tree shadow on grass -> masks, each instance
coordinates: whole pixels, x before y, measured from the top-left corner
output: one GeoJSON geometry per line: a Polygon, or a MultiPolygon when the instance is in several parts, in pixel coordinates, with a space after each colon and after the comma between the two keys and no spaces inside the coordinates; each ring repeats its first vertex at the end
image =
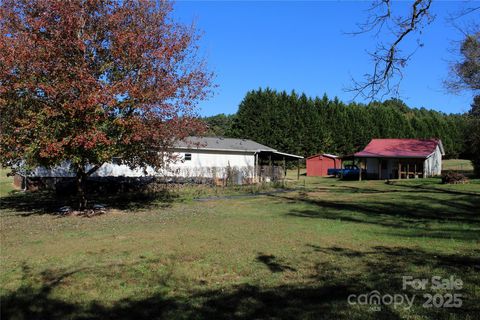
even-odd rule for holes
{"type": "MultiPolygon", "coordinates": [[[[475,272],[475,270],[480,270],[480,250],[473,250],[464,255],[458,254],[447,254],[428,252],[419,248],[375,246],[363,251],[340,247],[335,246],[331,247],[323,247],[312,244],[305,245],[310,251],[349,258],[358,258],[364,260],[364,262],[372,266],[386,266],[382,269],[386,274],[400,271],[399,267],[406,263],[411,266],[427,266],[430,268],[441,268],[447,271],[460,273],[467,272],[475,272]]],[[[480,283],[480,277],[474,281],[480,283]]]]}
{"type": "MultiPolygon", "coordinates": [[[[407,200],[419,200],[414,203],[406,203],[401,201],[397,204],[392,202],[378,201],[374,200],[370,201],[346,201],[313,198],[276,195],[268,195],[278,199],[285,200],[291,203],[304,203],[312,205],[319,208],[320,210],[306,210],[305,217],[323,217],[325,212],[331,212],[338,213],[337,219],[343,218],[341,214],[342,212],[360,213],[369,216],[391,216],[399,219],[399,223],[403,224],[401,219],[413,220],[427,222],[441,222],[480,223],[480,216],[477,211],[480,205],[480,197],[467,197],[457,198],[452,201],[426,197],[409,195],[407,200]],[[436,207],[441,204],[441,208],[436,207]],[[306,213],[311,211],[311,215],[306,213]],[[332,209],[330,210],[322,210],[323,209],[332,209]]],[[[386,226],[395,226],[395,223],[386,226]]]]}
{"type": "MultiPolygon", "coordinates": [[[[341,301],[343,305],[349,293],[348,286],[302,287],[291,287],[287,286],[265,289],[252,285],[240,285],[227,290],[211,290],[193,293],[187,297],[156,294],[144,299],[128,298],[116,302],[110,306],[95,302],[85,305],[70,303],[52,296],[52,288],[47,287],[35,288],[25,286],[10,295],[2,297],[2,306],[1,315],[3,319],[127,319],[143,320],[158,319],[294,319],[303,316],[321,317],[325,319],[337,319],[335,312],[341,310],[342,306],[335,306],[341,301]]],[[[381,317],[387,320],[391,317],[381,317]]]]}
{"type": "Polygon", "coordinates": [[[287,264],[281,263],[278,258],[273,255],[268,255],[260,253],[259,254],[256,259],[258,261],[262,263],[268,267],[270,271],[274,273],[288,271],[296,271],[296,269],[289,266],[287,264]]]}
{"type": "MultiPolygon", "coordinates": [[[[312,261],[316,261],[314,272],[300,283],[287,285],[265,286],[248,284],[236,285],[219,289],[192,290],[182,295],[176,290],[158,292],[144,298],[132,296],[108,304],[92,301],[81,304],[62,300],[55,291],[66,279],[79,271],[48,270],[34,276],[31,270],[24,268],[24,276],[21,287],[2,296],[1,313],[2,319],[189,319],[404,319],[403,306],[397,309],[390,305],[382,305],[379,311],[371,311],[370,306],[352,305],[347,302],[350,295],[361,295],[376,290],[383,294],[399,294],[418,295],[413,308],[407,315],[425,319],[450,319],[453,312],[458,319],[474,319],[479,309],[479,292],[474,289],[480,285],[475,265],[480,264],[480,251],[467,256],[457,255],[436,254],[415,248],[377,246],[361,251],[340,247],[324,247],[314,244],[306,244],[306,253],[312,261]],[[402,290],[402,276],[412,276],[416,278],[430,278],[435,275],[446,277],[453,275],[462,279],[465,283],[463,305],[460,309],[450,310],[443,308],[426,309],[422,307],[422,292],[411,289],[402,290]],[[30,281],[32,277],[38,281],[30,281]]],[[[90,272],[99,272],[93,268],[90,272]]]]}
{"type": "Polygon", "coordinates": [[[384,184],[389,186],[389,189],[384,189],[368,188],[364,186],[359,186],[343,185],[333,191],[339,192],[352,193],[420,193],[443,194],[455,195],[472,196],[480,196],[480,192],[468,191],[454,190],[439,188],[437,188],[429,182],[414,184],[402,184],[398,182],[388,181],[384,184]]]}
{"type": "MultiPolygon", "coordinates": [[[[21,216],[41,215],[45,214],[60,215],[59,209],[64,206],[68,206],[75,209],[78,203],[78,199],[73,196],[60,196],[54,192],[46,191],[37,191],[35,192],[14,192],[5,197],[0,198],[0,210],[5,210],[12,211],[21,216]]],[[[102,205],[109,209],[113,209],[134,211],[146,209],[154,207],[168,207],[178,196],[168,190],[163,191],[154,193],[138,192],[134,192],[111,194],[106,193],[102,194],[89,194],[88,199],[89,207],[98,204],[102,205]]]]}
{"type": "Polygon", "coordinates": [[[375,290],[383,294],[392,294],[397,293],[415,296],[417,306],[416,311],[421,319],[449,319],[454,312],[459,319],[473,319],[480,311],[480,294],[477,289],[480,285],[480,250],[473,250],[459,254],[448,254],[432,251],[427,251],[419,248],[376,246],[361,251],[349,248],[335,247],[324,247],[314,244],[306,244],[307,250],[325,258],[316,265],[317,272],[313,279],[328,283],[337,279],[347,279],[352,283],[357,283],[366,292],[375,290]],[[461,308],[424,308],[423,304],[426,300],[424,293],[435,294],[461,294],[463,303],[461,308]],[[459,289],[445,289],[441,290],[433,288],[432,277],[435,276],[447,279],[451,277],[463,280],[463,287],[459,289]],[[403,276],[409,276],[415,279],[427,279],[428,283],[425,289],[418,290],[409,286],[403,287],[403,276]],[[328,261],[338,261],[337,266],[328,261]]]}
{"type": "Polygon", "coordinates": [[[291,210],[288,215],[300,217],[326,219],[338,221],[344,221],[357,223],[377,225],[390,228],[389,230],[382,233],[401,237],[418,238],[429,238],[450,239],[474,241],[480,240],[480,225],[471,223],[466,227],[460,227],[455,228],[448,224],[438,224],[433,227],[428,225],[432,221],[426,220],[420,220],[412,221],[411,219],[387,218],[380,216],[372,216],[368,215],[365,217],[328,211],[322,211],[311,209],[304,210],[291,210]]]}
{"type": "MultiPolygon", "coordinates": [[[[49,274],[48,278],[42,276],[40,283],[34,284],[25,283],[19,289],[2,296],[1,313],[2,319],[133,319],[138,320],[149,319],[294,319],[298,318],[351,319],[340,315],[347,306],[346,300],[349,295],[360,290],[356,285],[347,281],[330,285],[318,285],[314,283],[298,285],[283,285],[272,287],[265,287],[247,284],[233,286],[229,288],[197,291],[191,292],[187,295],[163,294],[157,293],[142,299],[134,297],[125,298],[108,305],[93,301],[89,303],[82,304],[69,302],[57,297],[54,293],[55,289],[69,276],[77,272],[58,272],[58,279],[54,279],[52,270],[41,274],[49,274]]],[[[395,312],[387,308],[377,315],[379,319],[399,319],[395,312]]],[[[360,314],[356,318],[360,319],[360,314]]]]}
{"type": "Polygon", "coordinates": [[[410,183],[404,184],[398,180],[396,181],[389,181],[385,183],[396,188],[405,189],[412,191],[421,192],[437,193],[441,193],[455,195],[467,195],[480,196],[480,190],[477,191],[479,192],[469,191],[453,190],[449,189],[437,188],[429,181],[416,180],[414,183],[410,183]]]}
{"type": "Polygon", "coordinates": [[[380,200],[376,197],[372,197],[370,202],[365,198],[360,197],[336,200],[335,197],[323,196],[310,197],[306,194],[297,196],[293,195],[268,195],[277,200],[291,204],[307,204],[307,207],[295,208],[289,211],[286,215],[298,217],[339,220],[358,223],[378,225],[391,228],[400,229],[403,236],[412,236],[462,239],[467,240],[480,240],[480,196],[453,195],[446,198],[436,197],[430,194],[402,194],[394,200],[386,198],[380,200]]]}

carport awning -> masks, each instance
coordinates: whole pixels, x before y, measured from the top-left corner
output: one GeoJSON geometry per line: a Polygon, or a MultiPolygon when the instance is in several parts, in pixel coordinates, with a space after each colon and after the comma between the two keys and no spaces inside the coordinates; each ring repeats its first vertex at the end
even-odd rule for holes
{"type": "Polygon", "coordinates": [[[290,160],[303,159],[303,157],[302,156],[286,153],[281,152],[277,151],[260,151],[257,153],[265,154],[269,154],[273,156],[274,158],[281,159],[285,158],[286,160],[290,160]]]}

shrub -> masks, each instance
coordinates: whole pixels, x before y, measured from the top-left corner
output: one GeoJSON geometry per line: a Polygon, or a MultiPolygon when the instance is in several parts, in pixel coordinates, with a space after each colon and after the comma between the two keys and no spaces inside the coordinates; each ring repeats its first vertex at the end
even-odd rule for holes
{"type": "Polygon", "coordinates": [[[452,172],[451,171],[442,176],[442,183],[445,184],[451,184],[468,183],[468,178],[463,175],[463,174],[452,172]]]}

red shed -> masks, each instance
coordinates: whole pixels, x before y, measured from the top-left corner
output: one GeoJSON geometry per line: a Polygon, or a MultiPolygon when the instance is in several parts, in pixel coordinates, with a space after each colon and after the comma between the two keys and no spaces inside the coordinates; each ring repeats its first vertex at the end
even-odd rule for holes
{"type": "Polygon", "coordinates": [[[338,156],[330,154],[318,154],[308,157],[306,160],[306,164],[307,176],[327,176],[327,170],[330,168],[341,168],[341,160],[338,156]]]}

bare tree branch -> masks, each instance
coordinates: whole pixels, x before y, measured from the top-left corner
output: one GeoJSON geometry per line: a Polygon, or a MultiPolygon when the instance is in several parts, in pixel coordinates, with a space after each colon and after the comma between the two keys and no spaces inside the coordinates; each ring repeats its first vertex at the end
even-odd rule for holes
{"type": "Polygon", "coordinates": [[[470,7],[464,8],[458,12],[450,14],[449,19],[450,20],[456,20],[468,15],[476,11],[479,11],[480,9],[480,4],[479,6],[477,2],[476,4],[470,7]]]}
{"type": "MultiPolygon", "coordinates": [[[[359,31],[350,34],[356,35],[364,33],[369,33],[375,30],[376,35],[380,34],[384,28],[388,28],[389,32],[395,37],[390,43],[386,44],[380,42],[374,52],[368,52],[373,62],[373,72],[365,74],[361,81],[353,79],[353,86],[346,90],[356,93],[355,98],[359,96],[368,99],[374,99],[381,95],[382,97],[389,94],[398,95],[400,83],[403,77],[402,70],[407,64],[416,49],[412,53],[403,54],[400,46],[407,36],[420,30],[425,26],[432,22],[434,18],[430,13],[430,7],[433,0],[417,0],[413,1],[409,15],[396,17],[393,15],[390,0],[375,1],[369,10],[369,16],[366,22],[358,25],[359,31]]],[[[417,41],[417,48],[422,46],[421,42],[417,41]]]]}
{"type": "Polygon", "coordinates": [[[352,35],[357,35],[370,32],[375,29],[377,29],[376,34],[378,34],[387,20],[391,17],[391,11],[390,0],[380,0],[377,2],[373,2],[371,7],[368,9],[369,15],[367,21],[363,23],[357,23],[358,30],[353,32],[345,33],[352,35]],[[378,14],[374,12],[378,10],[382,10],[382,6],[383,8],[384,14],[378,14]]]}

